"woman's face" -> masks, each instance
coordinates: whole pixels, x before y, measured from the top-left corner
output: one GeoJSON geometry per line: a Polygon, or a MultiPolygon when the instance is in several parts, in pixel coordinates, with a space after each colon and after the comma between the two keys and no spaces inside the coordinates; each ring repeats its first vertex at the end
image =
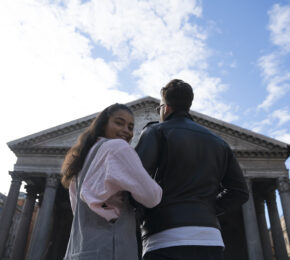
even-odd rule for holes
{"type": "Polygon", "coordinates": [[[133,115],[127,111],[125,110],[117,110],[110,116],[106,127],[105,128],[105,137],[111,139],[115,139],[117,138],[122,139],[128,142],[132,139],[133,135],[134,121],[133,115]]]}

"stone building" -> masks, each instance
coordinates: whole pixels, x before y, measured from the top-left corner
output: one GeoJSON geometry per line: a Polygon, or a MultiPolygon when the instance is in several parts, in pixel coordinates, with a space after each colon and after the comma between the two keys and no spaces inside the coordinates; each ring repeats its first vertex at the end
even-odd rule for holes
{"type": "MultiPolygon", "coordinates": [[[[280,219],[282,230],[286,246],[287,254],[288,252],[288,256],[290,259],[290,243],[287,233],[286,225],[284,216],[283,215],[280,219]]],[[[271,229],[269,231],[270,238],[272,249],[272,251],[275,258],[275,251],[273,242],[272,238],[271,229]]]]}
{"type": "MultiPolygon", "coordinates": [[[[10,174],[12,178],[10,189],[0,222],[0,259],[3,255],[5,242],[8,238],[11,221],[15,209],[21,183],[26,182],[27,197],[18,229],[11,259],[24,259],[26,243],[30,244],[26,259],[61,259],[66,249],[72,217],[67,189],[63,189],[59,182],[60,178],[60,168],[66,152],[75,142],[80,133],[90,124],[97,114],[97,113],[16,140],[8,143],[9,148],[16,154],[17,160],[13,170],[10,174]],[[39,212],[33,230],[32,238],[28,242],[28,232],[36,199],[39,203],[39,212]]],[[[290,195],[288,171],[284,165],[290,153],[290,146],[287,144],[196,112],[191,110],[191,115],[196,122],[206,127],[227,141],[233,150],[241,166],[250,191],[250,199],[240,210],[223,215],[220,219],[223,237],[226,245],[225,255],[226,259],[245,260],[273,260],[270,238],[265,219],[265,203],[267,204],[275,253],[278,260],[288,259],[282,230],[277,209],[275,191],[279,190],[288,236],[290,232],[290,195]]],[[[135,146],[143,126],[149,121],[158,120],[158,116],[155,112],[155,107],[159,106],[159,101],[150,97],[145,97],[128,104],[135,114],[135,136],[131,145],[135,146]]]]}
{"type": "Polygon", "coordinates": [[[2,193],[0,191],[0,217],[5,203],[6,201],[6,196],[2,193]]]}
{"type": "Polygon", "coordinates": [[[285,220],[284,216],[283,216],[280,218],[281,222],[282,230],[284,238],[286,244],[286,248],[288,255],[289,259],[290,257],[290,243],[289,238],[287,234],[287,232],[285,220]]]}
{"type": "MultiPolygon", "coordinates": [[[[17,199],[16,207],[14,213],[12,217],[11,225],[9,231],[9,233],[4,245],[5,249],[5,251],[1,258],[2,260],[6,260],[10,259],[13,250],[13,246],[16,238],[17,229],[22,215],[23,207],[26,198],[26,194],[22,192],[20,192],[17,199]]],[[[0,193],[0,216],[1,216],[4,206],[6,202],[7,198],[4,194],[0,193]]]]}

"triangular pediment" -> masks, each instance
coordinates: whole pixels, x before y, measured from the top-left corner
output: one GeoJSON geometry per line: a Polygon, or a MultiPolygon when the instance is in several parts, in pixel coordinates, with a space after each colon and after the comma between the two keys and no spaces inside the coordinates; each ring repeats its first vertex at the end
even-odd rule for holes
{"type": "MultiPolygon", "coordinates": [[[[45,130],[25,137],[9,142],[8,145],[13,152],[17,154],[22,153],[44,153],[48,152],[63,153],[72,145],[76,142],[78,136],[92,121],[98,113],[96,113],[91,115],[51,128],[45,130]]],[[[287,155],[287,149],[289,149],[289,145],[279,141],[245,129],[208,116],[194,111],[191,111],[194,121],[206,127],[224,139],[231,146],[234,151],[242,153],[253,152],[268,153],[277,152],[287,155]]],[[[155,107],[159,106],[159,100],[151,97],[145,97],[126,104],[133,110],[135,117],[135,131],[132,145],[135,146],[144,125],[150,121],[154,121],[158,120],[158,116],[155,111],[155,107]]]]}

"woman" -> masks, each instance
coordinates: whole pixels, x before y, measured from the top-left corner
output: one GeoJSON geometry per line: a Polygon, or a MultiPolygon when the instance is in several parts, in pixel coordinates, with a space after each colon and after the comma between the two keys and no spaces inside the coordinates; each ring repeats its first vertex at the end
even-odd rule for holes
{"type": "Polygon", "coordinates": [[[160,202],[162,194],[160,186],[148,175],[135,151],[129,144],[133,136],[134,121],[132,112],[127,106],[120,104],[114,104],[103,111],[92,123],[84,133],[80,135],[77,143],[69,150],[62,167],[63,176],[62,181],[63,185],[69,189],[72,208],[74,215],[71,232],[66,254],[64,259],[95,260],[138,260],[135,213],[129,202],[129,195],[146,207],[154,207],[160,202]]]}

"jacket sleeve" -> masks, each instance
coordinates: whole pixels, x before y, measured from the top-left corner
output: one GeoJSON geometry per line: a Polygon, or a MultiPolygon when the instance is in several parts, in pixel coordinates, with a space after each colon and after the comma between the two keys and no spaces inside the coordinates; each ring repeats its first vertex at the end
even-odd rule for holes
{"type": "Polygon", "coordinates": [[[249,195],[248,194],[248,189],[241,169],[231,149],[228,146],[227,149],[226,169],[225,174],[221,182],[221,191],[217,198],[216,203],[216,207],[217,215],[220,215],[227,211],[236,209],[240,207],[244,203],[248,200],[249,195]]]}
{"type": "Polygon", "coordinates": [[[155,176],[155,174],[158,167],[159,157],[161,150],[161,146],[160,144],[161,138],[160,134],[156,129],[149,126],[145,128],[141,134],[139,141],[135,149],[140,158],[143,165],[146,170],[150,175],[153,179],[155,176]]]}

